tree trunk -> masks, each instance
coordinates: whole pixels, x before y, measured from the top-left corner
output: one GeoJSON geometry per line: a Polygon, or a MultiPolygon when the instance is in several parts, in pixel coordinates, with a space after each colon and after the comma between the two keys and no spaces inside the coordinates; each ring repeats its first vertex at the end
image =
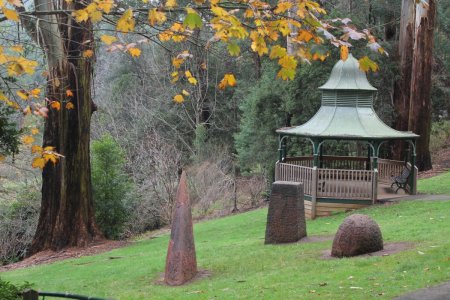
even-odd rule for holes
{"type": "MultiPolygon", "coordinates": [[[[397,114],[394,124],[394,128],[401,131],[408,131],[409,109],[411,77],[413,55],[414,39],[415,7],[415,2],[412,0],[403,0],[401,9],[400,32],[398,48],[399,70],[400,78],[395,82],[394,87],[393,103],[395,111],[397,114]]],[[[405,155],[405,143],[401,142],[396,142],[394,146],[393,153],[394,159],[403,160],[403,156],[405,155]]]]}
{"type": "MultiPolygon", "coordinates": [[[[56,110],[48,105],[49,113],[45,123],[43,146],[56,146],[56,151],[64,156],[56,165],[47,164],[43,171],[42,199],[40,215],[36,233],[31,246],[31,254],[48,249],[56,250],[72,246],[84,246],[102,236],[96,226],[91,187],[90,160],[90,129],[91,115],[94,109],[91,97],[92,64],[90,58],[82,58],[82,52],[88,49],[93,49],[93,37],[92,26],[89,22],[72,26],[73,18],[61,15],[47,16],[47,20],[40,23],[44,49],[46,53],[49,71],[47,90],[47,98],[51,101],[61,101],[61,110],[56,110]],[[66,109],[65,105],[69,99],[73,103],[74,109],[66,109]],[[73,91],[73,97],[67,99],[66,90],[73,91]]],[[[68,4],[63,0],[59,1],[36,0],[36,9],[53,10],[61,7],[67,9],[68,4]]],[[[75,1],[75,10],[82,7],[81,1],[75,1]]],[[[86,6],[91,1],[84,1],[86,6]]]]}
{"type": "Polygon", "coordinates": [[[431,126],[431,81],[433,53],[434,30],[436,13],[436,4],[435,0],[427,0],[425,4],[420,3],[416,5],[416,17],[414,53],[410,91],[410,101],[408,129],[420,135],[417,144],[417,165],[420,171],[432,169],[430,150],[429,152],[429,145],[431,126]]]}

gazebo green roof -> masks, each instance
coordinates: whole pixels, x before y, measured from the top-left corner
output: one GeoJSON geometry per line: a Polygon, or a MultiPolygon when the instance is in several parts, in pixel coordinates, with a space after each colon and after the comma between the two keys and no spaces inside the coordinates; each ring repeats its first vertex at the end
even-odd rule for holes
{"type": "Polygon", "coordinates": [[[405,132],[394,130],[383,122],[378,116],[374,110],[373,105],[373,100],[376,90],[368,81],[365,73],[359,69],[359,62],[350,54],[346,61],[341,60],[334,66],[329,79],[324,85],[318,88],[322,90],[322,104],[318,112],[306,123],[301,126],[280,128],[276,132],[282,135],[291,135],[321,139],[374,140],[391,140],[398,139],[409,140],[418,138],[419,136],[411,132],[405,132]]]}

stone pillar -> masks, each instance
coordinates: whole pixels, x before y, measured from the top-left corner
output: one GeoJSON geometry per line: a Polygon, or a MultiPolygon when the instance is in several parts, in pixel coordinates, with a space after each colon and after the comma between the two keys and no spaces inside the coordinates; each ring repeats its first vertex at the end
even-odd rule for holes
{"type": "Polygon", "coordinates": [[[173,214],[171,232],[167,255],[164,280],[167,285],[182,285],[197,275],[197,268],[195,247],[193,231],[193,227],[190,202],[188,192],[185,172],[183,172],[181,176],[177,192],[175,205],[173,214]]]}
{"type": "Polygon", "coordinates": [[[288,243],[295,242],[306,236],[306,227],[304,205],[303,183],[281,181],[277,181],[272,184],[272,191],[270,196],[269,205],[266,228],[265,243],[266,244],[288,243]]]}

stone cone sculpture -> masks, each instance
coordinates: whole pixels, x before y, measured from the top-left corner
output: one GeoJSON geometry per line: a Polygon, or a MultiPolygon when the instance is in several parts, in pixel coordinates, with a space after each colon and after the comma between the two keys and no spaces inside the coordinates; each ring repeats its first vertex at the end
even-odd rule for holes
{"type": "Polygon", "coordinates": [[[166,262],[164,282],[169,285],[175,286],[183,284],[195,277],[197,273],[197,267],[195,247],[193,231],[193,226],[190,201],[187,187],[186,174],[183,170],[180,180],[176,197],[176,202],[173,213],[171,232],[171,236],[168,248],[166,262]]]}

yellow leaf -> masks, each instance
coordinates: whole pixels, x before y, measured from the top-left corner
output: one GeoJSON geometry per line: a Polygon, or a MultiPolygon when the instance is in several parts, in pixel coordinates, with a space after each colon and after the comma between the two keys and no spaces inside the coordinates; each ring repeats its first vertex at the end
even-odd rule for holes
{"type": "Polygon", "coordinates": [[[106,35],[102,35],[100,38],[102,42],[108,45],[110,45],[114,42],[118,40],[117,39],[115,36],[106,35]]]}
{"type": "Polygon", "coordinates": [[[34,168],[40,168],[42,170],[45,166],[45,159],[41,157],[37,157],[33,159],[32,166],[34,168]]]}
{"type": "Polygon", "coordinates": [[[111,10],[114,5],[114,0],[94,0],[97,4],[97,8],[100,10],[104,11],[105,13],[109,14],[111,10]]]}
{"type": "Polygon", "coordinates": [[[133,48],[129,48],[128,51],[130,53],[132,57],[136,57],[140,56],[141,52],[142,51],[138,48],[132,47],[133,48]]]}
{"type": "Polygon", "coordinates": [[[52,101],[50,104],[51,108],[58,110],[60,110],[61,105],[59,101],[52,101]]]}
{"type": "Polygon", "coordinates": [[[116,27],[117,31],[122,31],[120,32],[126,33],[134,31],[135,25],[135,20],[133,16],[133,13],[131,9],[128,9],[121,17],[118,21],[116,27]]]}
{"type": "Polygon", "coordinates": [[[197,83],[197,79],[193,77],[189,77],[188,79],[189,83],[193,84],[191,85],[196,85],[197,83]]]}
{"type": "Polygon", "coordinates": [[[231,86],[232,87],[236,86],[236,80],[233,74],[229,73],[226,73],[223,78],[219,84],[218,87],[222,90],[226,88],[227,86],[231,86]]]}
{"type": "Polygon", "coordinates": [[[32,128],[31,130],[31,134],[34,135],[38,134],[39,133],[39,129],[35,128],[32,128]]]}
{"type": "Polygon", "coordinates": [[[2,9],[3,13],[7,19],[12,21],[19,22],[19,17],[18,13],[14,10],[3,7],[2,9]]]}
{"type": "Polygon", "coordinates": [[[153,26],[156,24],[160,25],[164,23],[167,19],[167,18],[164,12],[161,12],[159,11],[155,8],[154,8],[149,11],[148,19],[151,25],[153,26]]]}
{"type": "Polygon", "coordinates": [[[287,53],[286,49],[278,45],[276,45],[272,47],[271,50],[269,57],[271,59],[280,58],[286,55],[287,53]]]}
{"type": "Polygon", "coordinates": [[[18,90],[20,91],[16,91],[16,93],[20,98],[24,100],[28,100],[29,95],[26,91],[22,90],[18,90]]]}
{"type": "Polygon", "coordinates": [[[274,11],[274,13],[279,14],[286,12],[286,11],[292,7],[293,3],[289,2],[279,2],[274,11]]]}
{"type": "Polygon", "coordinates": [[[103,15],[101,11],[95,10],[96,11],[89,12],[89,17],[92,23],[96,23],[100,21],[101,20],[103,15]]]}
{"type": "Polygon", "coordinates": [[[23,110],[23,114],[26,115],[30,114],[31,112],[31,108],[32,107],[28,106],[24,109],[23,110]]]}
{"type": "Polygon", "coordinates": [[[300,31],[295,39],[301,42],[308,42],[315,36],[312,33],[306,30],[300,30],[300,31]]]}
{"type": "Polygon", "coordinates": [[[186,71],[185,72],[185,76],[188,78],[192,77],[192,75],[190,71],[188,70],[186,71]]]}
{"type": "Polygon", "coordinates": [[[182,103],[184,101],[184,97],[180,94],[178,94],[174,96],[173,99],[176,103],[182,103]]]}
{"type": "Polygon", "coordinates": [[[347,46],[341,46],[340,49],[340,54],[341,60],[346,61],[348,57],[349,51],[349,50],[347,46]]]}
{"type": "Polygon", "coordinates": [[[36,88],[30,91],[30,95],[35,98],[38,98],[40,94],[41,90],[38,88],[36,88]]]}
{"type": "Polygon", "coordinates": [[[75,18],[76,22],[80,23],[83,22],[87,21],[89,17],[87,10],[83,9],[79,10],[74,10],[76,11],[72,12],[72,16],[75,18]]]}
{"type": "Polygon", "coordinates": [[[15,46],[11,46],[10,49],[14,51],[19,53],[23,53],[24,50],[23,46],[19,45],[13,45],[15,46]]]}
{"type": "Polygon", "coordinates": [[[41,147],[37,145],[33,145],[31,148],[31,151],[34,155],[34,153],[38,153],[42,155],[43,150],[42,147],[41,147]]]}
{"type": "Polygon", "coordinates": [[[166,3],[166,5],[165,6],[169,8],[176,7],[177,5],[177,4],[176,0],[167,0],[166,3]]]}
{"type": "Polygon", "coordinates": [[[88,58],[92,57],[94,53],[93,50],[92,50],[88,49],[90,50],[85,50],[82,54],[82,55],[84,58],[88,58]]]}
{"type": "Polygon", "coordinates": [[[183,65],[184,59],[178,58],[173,58],[172,61],[172,65],[177,69],[179,69],[181,65],[182,63],[183,65]]]}
{"type": "Polygon", "coordinates": [[[165,31],[161,33],[158,36],[160,41],[168,41],[170,40],[172,35],[173,35],[173,33],[169,31],[165,31]]]}
{"type": "Polygon", "coordinates": [[[0,162],[1,162],[5,161],[6,157],[0,154],[0,162]]]}
{"type": "Polygon", "coordinates": [[[378,65],[367,56],[364,56],[364,57],[358,60],[359,64],[359,67],[362,71],[367,72],[370,70],[374,72],[375,72],[379,69],[378,65]]]}
{"type": "Polygon", "coordinates": [[[50,161],[54,164],[56,164],[58,160],[58,156],[53,153],[45,151],[43,154],[43,158],[44,158],[46,164],[49,160],[50,161]]]}
{"type": "Polygon", "coordinates": [[[72,91],[69,89],[67,89],[66,92],[66,96],[69,97],[73,97],[74,96],[72,91]]]}
{"type": "Polygon", "coordinates": [[[27,136],[23,136],[22,139],[23,144],[27,145],[32,144],[35,140],[32,136],[26,135],[27,136]]]}
{"type": "Polygon", "coordinates": [[[74,109],[74,104],[73,103],[69,101],[68,103],[67,101],[65,108],[68,110],[74,109]]]}
{"type": "Polygon", "coordinates": [[[183,95],[185,96],[189,96],[190,94],[190,93],[183,89],[182,92],[183,95]]]}

